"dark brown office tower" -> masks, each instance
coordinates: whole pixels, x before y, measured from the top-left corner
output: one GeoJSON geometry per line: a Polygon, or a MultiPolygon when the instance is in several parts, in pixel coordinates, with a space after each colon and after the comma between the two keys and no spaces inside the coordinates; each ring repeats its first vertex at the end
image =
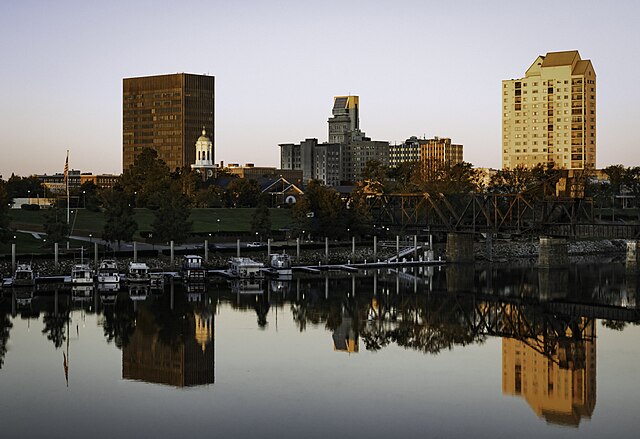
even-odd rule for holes
{"type": "Polygon", "coordinates": [[[171,170],[195,163],[195,144],[204,127],[213,140],[214,126],[214,76],[178,73],[174,74],[123,79],[123,170],[127,169],[133,164],[135,156],[141,152],[143,148],[150,147],[156,150],[160,159],[164,160],[171,170]]]}

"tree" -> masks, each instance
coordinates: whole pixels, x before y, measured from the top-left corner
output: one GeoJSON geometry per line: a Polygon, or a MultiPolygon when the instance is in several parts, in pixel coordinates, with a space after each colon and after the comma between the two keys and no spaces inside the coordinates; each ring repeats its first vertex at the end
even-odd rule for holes
{"type": "Polygon", "coordinates": [[[252,179],[239,178],[232,181],[227,188],[227,194],[230,205],[229,207],[257,207],[261,192],[257,181],[252,179]]]}
{"type": "Polygon", "coordinates": [[[194,201],[196,207],[207,208],[218,208],[223,207],[224,203],[225,195],[225,191],[220,187],[215,185],[211,185],[206,188],[199,189],[195,194],[194,201]]]}
{"type": "Polygon", "coordinates": [[[26,177],[21,177],[12,174],[6,183],[6,190],[10,198],[26,197],[31,196],[35,196],[39,193],[44,194],[43,188],[41,183],[36,176],[26,177]]]}
{"type": "Polygon", "coordinates": [[[520,193],[535,183],[537,183],[537,179],[531,169],[521,165],[519,165],[511,169],[505,169],[497,171],[490,179],[488,191],[492,193],[502,193],[507,194],[520,193]]]}
{"type": "Polygon", "coordinates": [[[117,186],[109,191],[103,191],[102,196],[104,211],[105,222],[103,230],[103,239],[109,242],[117,242],[119,248],[122,241],[131,241],[138,227],[134,217],[134,210],[131,205],[130,200],[123,191],[121,186],[117,186]]]}
{"type": "Polygon", "coordinates": [[[4,363],[4,358],[7,351],[7,347],[10,335],[10,331],[13,326],[12,322],[9,318],[8,313],[1,304],[0,307],[0,370],[4,363]]]}
{"type": "Polygon", "coordinates": [[[183,243],[188,237],[192,227],[192,223],[189,219],[190,213],[189,201],[182,194],[178,188],[174,186],[161,197],[158,209],[154,213],[155,218],[152,225],[153,231],[153,240],[156,242],[166,242],[172,240],[177,243],[183,243]]]}
{"type": "Polygon", "coordinates": [[[171,181],[169,169],[165,163],[159,159],[156,150],[149,148],[144,148],[136,158],[133,165],[122,173],[121,182],[125,194],[134,200],[134,207],[148,207],[154,209],[158,207],[164,192],[169,188],[171,181]]]}
{"type": "Polygon", "coordinates": [[[68,309],[57,313],[47,312],[43,317],[43,325],[42,334],[46,334],[48,340],[52,341],[55,347],[58,348],[62,347],[68,336],[66,328],[71,319],[68,309]]]}
{"type": "Polygon", "coordinates": [[[6,243],[10,239],[11,233],[9,228],[10,224],[9,209],[10,199],[5,189],[5,183],[0,180],[0,243],[6,243]]]}
{"type": "Polygon", "coordinates": [[[344,215],[342,215],[344,207],[339,195],[337,191],[316,181],[311,181],[305,189],[305,194],[303,198],[295,204],[292,212],[294,234],[301,235],[303,230],[314,236],[330,236],[338,238],[344,236],[347,228],[344,215]]]}
{"type": "Polygon", "coordinates": [[[100,200],[98,194],[98,188],[93,181],[85,181],[76,192],[79,198],[78,206],[94,212],[98,212],[99,210],[100,200]]]}
{"type": "Polygon", "coordinates": [[[271,225],[270,213],[269,209],[266,203],[262,202],[258,206],[255,211],[251,223],[251,229],[253,233],[257,233],[262,239],[270,237],[272,224],[271,225]]]}
{"type": "Polygon", "coordinates": [[[69,225],[66,221],[66,212],[56,206],[54,206],[46,211],[44,215],[44,230],[48,237],[48,241],[52,244],[61,242],[68,236],[69,230],[69,225]]]}
{"type": "Polygon", "coordinates": [[[404,162],[395,167],[391,168],[388,173],[389,177],[394,181],[394,189],[400,192],[411,192],[413,189],[412,184],[413,176],[420,172],[420,163],[416,160],[411,162],[404,162]]]}
{"type": "Polygon", "coordinates": [[[381,193],[385,192],[385,182],[386,184],[389,170],[387,166],[376,160],[371,160],[366,163],[362,171],[362,176],[361,180],[365,187],[367,187],[369,191],[376,193],[381,193]]]}
{"type": "Polygon", "coordinates": [[[603,173],[608,177],[610,185],[611,194],[616,195],[620,194],[625,180],[626,169],[623,165],[620,164],[616,165],[611,165],[603,169],[603,173]]]}
{"type": "Polygon", "coordinates": [[[482,186],[481,176],[479,171],[473,168],[472,163],[464,162],[452,164],[449,162],[443,162],[436,160],[427,160],[421,164],[420,170],[413,173],[411,181],[411,185],[417,190],[423,192],[449,194],[466,194],[480,190],[482,186]]]}

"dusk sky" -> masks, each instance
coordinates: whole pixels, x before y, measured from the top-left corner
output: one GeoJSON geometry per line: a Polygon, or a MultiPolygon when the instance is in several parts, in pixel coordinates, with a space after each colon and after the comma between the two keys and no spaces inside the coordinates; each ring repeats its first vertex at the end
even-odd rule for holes
{"type": "Polygon", "coordinates": [[[640,87],[633,78],[640,69],[640,1],[525,2],[491,1],[279,1],[19,1],[4,0],[0,4],[0,149],[0,175],[62,172],[67,148],[70,152],[70,167],[87,172],[121,173],[122,166],[122,78],[179,72],[206,73],[216,77],[215,160],[279,167],[279,143],[294,142],[313,136],[325,142],[333,95],[352,94],[360,96],[360,126],[372,139],[400,142],[411,136],[444,136],[464,145],[464,159],[477,166],[500,167],[501,80],[522,77],[537,55],[552,51],[578,49],[582,58],[591,60],[597,73],[597,168],[611,164],[640,165],[640,147],[634,128],[640,120],[640,87]]]}

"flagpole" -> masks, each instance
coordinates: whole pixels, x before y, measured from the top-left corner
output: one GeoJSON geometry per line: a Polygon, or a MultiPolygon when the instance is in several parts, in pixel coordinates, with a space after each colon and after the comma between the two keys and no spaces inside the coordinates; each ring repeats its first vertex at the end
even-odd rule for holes
{"type": "Polygon", "coordinates": [[[69,188],[68,167],[69,150],[67,150],[67,154],[65,166],[65,180],[66,184],[67,208],[67,224],[71,223],[70,222],[70,205],[69,188]]]}

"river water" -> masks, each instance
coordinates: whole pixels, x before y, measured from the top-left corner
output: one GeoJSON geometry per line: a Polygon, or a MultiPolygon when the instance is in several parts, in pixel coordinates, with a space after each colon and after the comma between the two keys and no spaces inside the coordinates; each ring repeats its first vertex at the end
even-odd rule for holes
{"type": "Polygon", "coordinates": [[[640,303],[637,274],[627,271],[621,263],[611,263],[575,264],[566,269],[539,270],[533,266],[456,266],[402,271],[386,270],[295,276],[292,281],[264,281],[255,285],[237,285],[219,279],[205,286],[170,283],[161,289],[107,290],[49,285],[37,288],[3,291],[0,307],[0,438],[27,437],[300,437],[311,438],[342,437],[564,437],[636,437],[640,382],[637,377],[640,360],[640,303]]]}

